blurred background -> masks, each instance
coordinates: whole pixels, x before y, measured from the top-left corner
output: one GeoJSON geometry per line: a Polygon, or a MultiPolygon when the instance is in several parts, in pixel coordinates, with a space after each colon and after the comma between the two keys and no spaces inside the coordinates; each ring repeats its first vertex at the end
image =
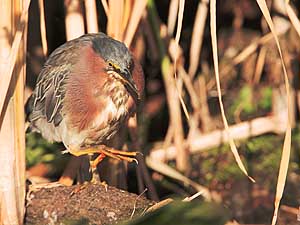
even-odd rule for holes
{"type": "MultiPolygon", "coordinates": [[[[107,158],[99,168],[101,176],[108,184],[139,194],[147,188],[146,196],[156,201],[171,197],[184,198],[201,191],[202,196],[192,201],[214,200],[229,210],[224,213],[241,224],[262,224],[269,223],[272,217],[275,192],[284,136],[287,125],[287,105],[282,68],[275,41],[256,2],[251,0],[236,1],[230,0],[217,1],[217,29],[220,78],[223,102],[227,119],[230,125],[231,135],[235,140],[241,158],[250,176],[257,181],[253,184],[241,171],[237,165],[228,145],[221,116],[213,65],[211,48],[209,0],[190,0],[185,2],[181,33],[178,47],[175,40],[178,22],[179,0],[38,0],[33,0],[30,5],[28,19],[26,66],[26,85],[25,98],[29,97],[44,62],[54,49],[69,40],[80,36],[85,33],[103,32],[125,43],[143,66],[146,81],[143,103],[139,106],[136,124],[133,120],[112,143],[113,147],[142,151],[148,170],[144,163],[126,165],[107,158]]],[[[284,1],[279,0],[267,1],[267,3],[278,34],[291,85],[292,124],[293,128],[290,164],[278,224],[297,224],[296,218],[300,201],[300,149],[300,133],[298,124],[300,104],[299,66],[300,54],[299,36],[286,13],[284,1]]],[[[61,153],[65,146],[58,144],[50,144],[37,134],[26,134],[26,175],[33,183],[39,183],[59,180],[62,176],[75,178],[75,182],[82,182],[81,175],[87,169],[85,159],[78,159],[61,153]],[[68,170],[74,163],[80,172],[74,175],[68,170]]],[[[295,13],[299,13],[300,1],[294,0],[290,4],[295,13]]]]}

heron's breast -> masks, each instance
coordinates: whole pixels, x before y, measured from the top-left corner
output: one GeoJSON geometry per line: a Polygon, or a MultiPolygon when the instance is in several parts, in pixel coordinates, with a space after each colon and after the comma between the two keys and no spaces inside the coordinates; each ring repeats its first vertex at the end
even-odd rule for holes
{"type": "Polygon", "coordinates": [[[127,95],[126,90],[121,88],[116,87],[113,89],[105,90],[111,92],[105,95],[105,106],[101,108],[101,106],[98,110],[97,116],[94,119],[89,129],[85,143],[86,145],[95,144],[100,144],[108,140],[120,129],[121,125],[125,123],[127,119],[129,114],[126,102],[128,101],[129,96],[127,95]]]}

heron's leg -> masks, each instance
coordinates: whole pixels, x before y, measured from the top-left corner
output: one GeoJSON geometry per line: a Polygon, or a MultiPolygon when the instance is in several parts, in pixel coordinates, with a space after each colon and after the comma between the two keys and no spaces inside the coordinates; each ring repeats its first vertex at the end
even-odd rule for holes
{"type": "Polygon", "coordinates": [[[106,157],[106,155],[102,153],[100,153],[97,157],[97,158],[91,161],[90,160],[90,164],[92,168],[96,168],[99,163],[106,157]]]}
{"type": "Polygon", "coordinates": [[[97,158],[93,159],[93,154],[89,154],[90,172],[91,170],[92,176],[91,183],[95,184],[100,183],[100,178],[99,174],[97,170],[97,166],[105,157],[106,156],[102,153],[100,153],[98,157],[97,155],[97,158]]]}
{"type": "MultiPolygon", "coordinates": [[[[112,158],[114,158],[118,160],[124,160],[130,162],[137,162],[137,159],[136,161],[135,156],[139,153],[137,152],[129,152],[113,149],[115,148],[108,147],[104,145],[100,145],[98,146],[88,147],[88,148],[77,150],[73,150],[71,147],[69,150],[70,153],[76,156],[78,156],[86,154],[90,154],[99,153],[100,155],[103,154],[112,158]]],[[[99,163],[102,159],[98,162],[99,163]]]]}

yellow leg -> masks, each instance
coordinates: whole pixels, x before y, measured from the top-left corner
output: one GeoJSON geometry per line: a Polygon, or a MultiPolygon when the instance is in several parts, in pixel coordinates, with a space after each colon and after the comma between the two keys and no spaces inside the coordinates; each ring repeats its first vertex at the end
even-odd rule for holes
{"type": "MultiPolygon", "coordinates": [[[[93,154],[98,153],[99,155],[95,160],[91,160],[91,158],[90,159],[90,167],[92,174],[92,178],[91,183],[100,183],[100,179],[96,169],[98,164],[107,156],[118,160],[124,160],[128,162],[134,162],[138,163],[137,159],[135,159],[135,156],[139,153],[137,152],[130,152],[122,151],[111,148],[104,145],[98,145],[100,146],[89,147],[89,148],[77,150],[76,148],[69,147],[69,149],[64,152],[68,152],[76,156],[87,155],[91,156],[92,157],[93,154]]],[[[79,188],[72,191],[71,195],[75,194],[76,193],[86,187],[86,185],[84,185],[79,188]]],[[[107,185],[106,183],[102,183],[105,187],[106,191],[107,189],[107,185]]]]}
{"type": "Polygon", "coordinates": [[[122,151],[111,148],[104,145],[98,145],[100,146],[91,147],[84,149],[77,150],[70,147],[68,152],[76,156],[79,156],[87,154],[92,154],[96,153],[103,154],[106,156],[108,156],[114,158],[118,160],[124,160],[130,162],[136,162],[137,164],[137,159],[136,161],[135,156],[139,153],[137,152],[130,152],[122,151]]]}
{"type": "Polygon", "coordinates": [[[90,164],[92,168],[96,168],[99,163],[106,157],[106,155],[102,153],[98,154],[100,155],[95,159],[96,160],[90,161],[90,164]]]}
{"type": "Polygon", "coordinates": [[[90,171],[92,175],[91,183],[94,184],[100,183],[100,178],[99,174],[97,170],[97,164],[100,163],[105,156],[99,161],[98,158],[103,154],[101,154],[94,160],[92,160],[93,154],[89,154],[90,171]]]}

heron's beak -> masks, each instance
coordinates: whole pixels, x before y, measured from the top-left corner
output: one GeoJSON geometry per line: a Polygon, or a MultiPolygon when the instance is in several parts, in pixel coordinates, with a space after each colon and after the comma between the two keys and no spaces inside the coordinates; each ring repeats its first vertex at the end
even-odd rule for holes
{"type": "Polygon", "coordinates": [[[125,86],[129,92],[135,100],[139,100],[140,98],[139,92],[135,83],[129,70],[127,69],[123,70],[120,70],[119,73],[122,78],[122,80],[125,85],[125,86]]]}

